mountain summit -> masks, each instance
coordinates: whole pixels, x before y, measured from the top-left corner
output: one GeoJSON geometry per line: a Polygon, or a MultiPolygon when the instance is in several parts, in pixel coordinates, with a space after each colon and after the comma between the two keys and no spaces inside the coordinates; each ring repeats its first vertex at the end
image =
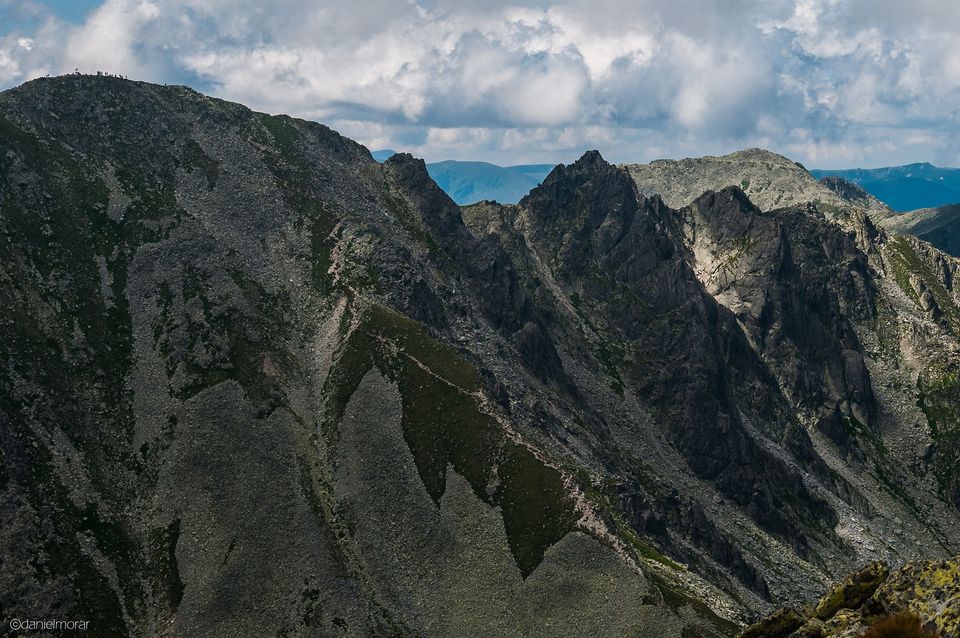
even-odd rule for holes
{"type": "MultiPolygon", "coordinates": [[[[826,212],[837,206],[843,206],[846,198],[827,183],[821,183],[801,165],[781,155],[760,148],[752,148],[717,157],[690,158],[679,160],[658,160],[645,164],[628,164],[624,166],[634,178],[643,192],[660,194],[668,205],[679,207],[687,205],[706,190],[719,190],[728,186],[738,186],[763,210],[816,201],[826,212]]],[[[864,203],[875,212],[885,212],[889,209],[878,200],[867,195],[864,203]]]]}
{"type": "MultiPolygon", "coordinates": [[[[960,265],[919,239],[886,236],[863,210],[812,179],[793,192],[793,173],[765,183],[702,189],[704,177],[674,193],[643,183],[644,170],[667,184],[680,166],[617,168],[595,151],[554,170],[516,205],[457,206],[431,179],[424,162],[402,152],[379,164],[365,148],[318,123],[262,114],[179,87],[75,75],[34,81],[0,95],[0,298],[5,337],[0,343],[0,552],[11,560],[0,576],[0,603],[10,618],[89,618],[97,636],[329,636],[603,635],[726,636],[778,605],[812,603],[829,582],[872,560],[941,559],[960,551],[960,265]]],[[[770,163],[752,151],[736,162],[770,163]]]]}

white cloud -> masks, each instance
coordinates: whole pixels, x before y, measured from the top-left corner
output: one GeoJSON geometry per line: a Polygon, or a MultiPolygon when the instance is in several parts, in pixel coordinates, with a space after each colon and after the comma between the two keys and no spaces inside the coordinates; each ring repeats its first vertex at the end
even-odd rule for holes
{"type": "Polygon", "coordinates": [[[52,72],[103,70],[154,81],[187,82],[258,109],[320,119],[374,147],[408,148],[436,160],[448,154],[507,161],[565,159],[584,148],[599,147],[614,159],[648,159],[654,155],[703,154],[759,143],[792,154],[807,164],[877,163],[907,152],[904,161],[946,156],[942,146],[957,137],[960,93],[960,3],[915,0],[908,6],[896,0],[562,0],[538,2],[421,0],[329,0],[321,4],[302,0],[107,0],[79,26],[44,17],[40,4],[23,2],[36,26],[0,34],[0,87],[52,72]]]}
{"type": "Polygon", "coordinates": [[[107,0],[102,6],[95,10],[81,27],[72,31],[66,41],[59,69],[66,71],[72,67],[76,68],[106,70],[121,74],[127,74],[149,80],[160,80],[150,59],[143,56],[137,50],[138,45],[145,44],[144,37],[148,35],[152,25],[160,15],[160,8],[157,3],[145,1],[107,0]]]}
{"type": "Polygon", "coordinates": [[[19,66],[14,58],[6,51],[0,50],[0,83],[7,83],[17,78],[20,74],[19,66]]]}

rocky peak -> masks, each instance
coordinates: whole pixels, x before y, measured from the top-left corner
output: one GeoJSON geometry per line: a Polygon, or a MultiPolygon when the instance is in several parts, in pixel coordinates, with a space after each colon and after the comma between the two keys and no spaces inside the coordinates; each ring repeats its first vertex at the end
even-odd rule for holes
{"type": "Polygon", "coordinates": [[[677,208],[686,206],[706,191],[720,191],[731,186],[739,186],[757,207],[765,211],[797,204],[818,203],[818,209],[831,218],[843,218],[850,214],[850,207],[867,210],[873,215],[886,215],[890,210],[874,198],[853,202],[846,200],[826,185],[817,181],[803,166],[775,153],[761,149],[752,148],[717,157],[711,156],[678,160],[658,160],[645,164],[627,164],[626,168],[644,194],[658,193],[668,205],[677,208]]]}
{"type": "MultiPolygon", "coordinates": [[[[543,183],[521,200],[519,207],[523,212],[523,224],[533,244],[547,252],[544,256],[557,266],[563,265],[576,269],[588,266],[592,245],[605,252],[621,241],[624,235],[633,227],[636,216],[643,208],[645,220],[657,207],[640,195],[635,185],[625,171],[608,163],[595,151],[590,151],[572,165],[556,167],[543,183]]],[[[657,224],[656,220],[650,218],[650,223],[657,224]]]]}
{"type": "Polygon", "coordinates": [[[406,181],[408,181],[413,185],[424,186],[429,179],[429,174],[427,170],[425,161],[406,152],[395,153],[385,160],[382,164],[391,168],[395,173],[404,175],[406,181]]]}
{"type": "Polygon", "coordinates": [[[594,149],[583,152],[585,153],[569,167],[575,170],[588,170],[595,169],[599,167],[605,167],[609,165],[598,150],[594,149]]]}
{"type": "Polygon", "coordinates": [[[412,215],[430,233],[434,240],[455,255],[466,248],[463,244],[471,242],[470,234],[463,222],[460,208],[430,177],[424,161],[406,153],[396,153],[382,164],[383,170],[395,191],[407,204],[401,204],[402,209],[401,216],[412,215]]]}
{"type": "Polygon", "coordinates": [[[869,200],[871,196],[863,189],[858,185],[850,181],[837,176],[827,176],[820,179],[820,183],[839,195],[842,198],[848,201],[857,202],[869,200]]]}
{"type": "Polygon", "coordinates": [[[568,204],[568,197],[578,196],[584,201],[595,195],[602,195],[605,204],[615,200],[626,200],[636,193],[636,189],[624,172],[605,160],[597,150],[587,152],[573,164],[556,166],[542,183],[521,200],[520,206],[530,208],[538,208],[538,202],[545,203],[555,199],[558,207],[568,204]]]}

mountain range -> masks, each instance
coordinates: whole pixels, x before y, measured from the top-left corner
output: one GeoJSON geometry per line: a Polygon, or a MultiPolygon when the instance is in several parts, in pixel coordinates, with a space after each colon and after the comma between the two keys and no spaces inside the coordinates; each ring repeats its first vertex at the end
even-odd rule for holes
{"type": "MultiPolygon", "coordinates": [[[[960,262],[920,239],[883,228],[892,211],[848,181],[819,181],[787,158],[756,149],[722,157],[615,167],[594,150],[551,172],[514,205],[487,201],[461,207],[438,186],[424,162],[401,152],[379,163],[367,149],[318,123],[261,113],[190,90],[93,75],[38,79],[0,94],[0,554],[0,606],[5,618],[86,618],[97,636],[585,636],[731,636],[781,605],[804,609],[834,581],[877,559],[898,567],[960,554],[960,262]]],[[[945,601],[959,593],[938,575],[925,621],[952,632],[945,601]]],[[[871,614],[892,613],[905,598],[871,593],[871,614]]]]}
{"type": "MultiPolygon", "coordinates": [[[[881,169],[861,169],[834,171],[813,170],[808,173],[800,166],[802,179],[779,185],[774,182],[792,173],[792,169],[784,172],[780,160],[775,161],[779,171],[771,172],[770,153],[757,149],[747,149],[727,156],[655,161],[648,164],[629,165],[639,174],[638,182],[646,187],[648,193],[676,193],[676,188],[671,185],[680,172],[693,170],[700,179],[688,185],[684,195],[689,202],[708,185],[714,188],[738,184],[756,201],[768,206],[799,201],[817,201],[828,203],[835,198],[828,190],[847,190],[847,198],[860,198],[859,205],[871,210],[875,219],[893,232],[913,234],[954,256],[960,256],[960,225],[956,205],[920,208],[930,203],[960,202],[960,170],[942,169],[926,163],[881,169]],[[760,182],[751,183],[751,175],[760,175],[760,182]],[[809,175],[819,179],[819,186],[808,179],[809,175]],[[896,211],[908,211],[894,216],[896,211]]],[[[515,204],[530,190],[542,182],[554,165],[534,165],[503,167],[488,163],[451,160],[427,164],[428,171],[437,184],[457,203],[463,205],[487,200],[515,204]]],[[[380,162],[396,153],[391,150],[373,152],[373,157],[380,162]]]]}
{"type": "Polygon", "coordinates": [[[887,204],[895,211],[902,212],[960,203],[960,168],[941,168],[928,163],[916,163],[900,166],[870,169],[812,170],[811,173],[818,178],[830,176],[840,177],[856,184],[887,204]]]}
{"type": "MultiPolygon", "coordinates": [[[[459,205],[471,204],[486,200],[504,203],[516,203],[532,189],[539,185],[554,167],[554,164],[533,164],[502,167],[488,162],[448,160],[426,164],[427,170],[433,180],[459,205]]],[[[392,150],[386,149],[372,152],[374,159],[382,162],[397,153],[392,150]]]]}
{"type": "MultiPolygon", "coordinates": [[[[888,207],[893,211],[917,214],[889,224],[890,229],[921,228],[915,233],[943,250],[956,255],[958,238],[954,220],[956,216],[951,206],[960,203],[960,169],[936,167],[931,164],[911,164],[903,166],[871,169],[811,170],[811,176],[827,182],[837,178],[861,189],[864,195],[888,207]],[[922,218],[922,223],[911,221],[922,218]]],[[[517,203],[531,189],[540,184],[553,168],[553,164],[535,164],[523,166],[499,166],[485,162],[447,160],[427,164],[427,169],[434,181],[457,203],[463,205],[489,200],[507,204],[517,203]]],[[[654,167],[686,162],[701,162],[702,158],[694,160],[658,160],[648,165],[654,167]]],[[[374,159],[382,161],[394,154],[393,149],[373,152],[374,159]]],[[[749,179],[744,177],[739,184],[750,190],[749,179]]],[[[666,185],[658,182],[657,187],[662,190],[666,185]]],[[[757,196],[757,184],[751,194],[757,196]]]]}

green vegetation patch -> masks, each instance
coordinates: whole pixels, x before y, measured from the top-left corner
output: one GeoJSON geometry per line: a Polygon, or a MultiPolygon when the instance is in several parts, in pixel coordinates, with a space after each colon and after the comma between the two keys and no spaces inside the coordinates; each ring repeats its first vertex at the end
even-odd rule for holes
{"type": "MultiPolygon", "coordinates": [[[[80,536],[87,536],[97,548],[115,564],[122,592],[127,594],[128,605],[139,593],[137,580],[128,580],[136,566],[134,545],[119,526],[101,519],[93,504],[81,509],[75,505],[63,483],[57,478],[51,453],[22,419],[13,418],[9,420],[11,438],[16,440],[24,456],[21,467],[23,474],[19,478],[26,499],[43,519],[43,526],[38,534],[30,539],[36,554],[30,565],[39,581],[55,583],[65,578],[72,584],[74,597],[72,611],[78,618],[97,618],[98,636],[129,636],[123,616],[123,604],[91,556],[81,547],[80,536]]],[[[16,407],[7,388],[0,384],[0,414],[15,414],[16,407]]]]}
{"type": "Polygon", "coordinates": [[[480,409],[481,382],[477,369],[462,359],[455,350],[432,339],[423,326],[391,310],[374,305],[365,311],[359,327],[347,338],[325,388],[329,403],[327,434],[331,436],[350,398],[365,374],[374,366],[399,385],[403,407],[402,430],[424,485],[437,505],[444,493],[448,464],[468,481],[476,496],[491,506],[501,508],[509,545],[524,578],[540,563],[547,548],[572,530],[577,519],[572,498],[567,494],[561,472],[542,461],[531,450],[509,438],[497,420],[480,409]]]}
{"type": "Polygon", "coordinates": [[[596,356],[603,366],[604,370],[611,380],[610,388],[622,398],[624,395],[624,383],[619,371],[622,366],[626,365],[625,349],[614,343],[601,338],[597,344],[592,348],[592,352],[596,356]]]}
{"type": "Polygon", "coordinates": [[[117,222],[107,214],[109,190],[97,176],[98,165],[92,161],[81,164],[58,146],[47,145],[0,116],[0,145],[7,150],[0,157],[0,173],[14,171],[37,176],[11,194],[9,181],[0,185],[0,198],[5,201],[0,227],[0,261],[7,276],[0,288],[0,302],[7,311],[4,339],[0,340],[0,359],[11,362],[16,375],[47,391],[30,406],[13,405],[13,411],[28,407],[36,414],[53,416],[88,462],[94,484],[112,504],[123,500],[122,492],[132,489],[111,479],[112,471],[129,461],[128,441],[132,433],[132,415],[126,378],[132,361],[132,330],[125,292],[128,263],[146,231],[136,214],[117,222]],[[110,291],[100,289],[103,283],[109,284],[110,291]]]}
{"type": "Polygon", "coordinates": [[[669,569],[676,571],[683,571],[684,567],[680,565],[671,559],[655,549],[642,539],[636,532],[620,515],[614,514],[612,518],[617,529],[621,536],[634,551],[639,558],[654,561],[669,569]]]}
{"type": "Polygon", "coordinates": [[[302,136],[289,116],[282,115],[278,116],[262,115],[260,121],[272,136],[276,146],[281,153],[286,158],[292,158],[297,156],[298,152],[298,144],[302,136]]]}
{"type": "Polygon", "coordinates": [[[477,409],[476,399],[444,378],[436,378],[435,373],[400,355],[401,372],[397,377],[403,402],[403,429],[404,437],[414,457],[422,481],[436,503],[444,494],[447,464],[452,464],[455,470],[466,478],[480,498],[489,500],[487,489],[501,443],[499,429],[490,417],[477,409]]]}
{"type": "Polygon", "coordinates": [[[927,418],[935,446],[935,453],[933,457],[933,470],[938,480],[942,493],[953,501],[954,505],[960,508],[960,377],[955,369],[935,375],[923,375],[918,380],[918,405],[927,418]]]}
{"type": "MultiPolygon", "coordinates": [[[[678,585],[670,582],[653,571],[645,574],[660,593],[664,603],[667,607],[680,613],[684,610],[691,610],[701,622],[697,623],[695,627],[688,627],[683,630],[683,638],[718,638],[737,635],[742,627],[717,615],[706,603],[685,591],[678,585]]],[[[682,617],[689,617],[686,613],[682,617]]]]}
{"type": "Polygon", "coordinates": [[[498,479],[500,483],[492,501],[501,507],[508,539],[513,554],[524,577],[530,574],[541,561],[547,548],[572,530],[577,518],[573,509],[573,503],[566,491],[559,471],[545,464],[527,448],[508,440],[501,451],[498,479]]]}
{"type": "Polygon", "coordinates": [[[315,290],[324,295],[329,295],[333,290],[333,279],[329,272],[332,261],[331,254],[337,238],[332,235],[336,227],[337,217],[335,207],[319,200],[310,199],[295,203],[294,207],[297,212],[299,220],[306,225],[309,231],[310,247],[311,281],[315,290]]]}
{"type": "MultiPolygon", "coordinates": [[[[73,585],[76,617],[97,619],[97,635],[126,636],[123,607],[136,621],[148,612],[142,578],[155,572],[153,561],[159,559],[142,544],[147,535],[128,524],[129,504],[143,485],[137,481],[117,480],[143,468],[143,461],[129,449],[134,424],[127,378],[132,362],[132,330],[125,290],[130,259],[142,243],[159,239],[164,226],[157,221],[179,218],[170,164],[156,170],[127,157],[114,173],[131,202],[119,218],[109,215],[110,191],[100,176],[105,167],[95,156],[79,160],[61,146],[45,143],[0,115],[0,173],[16,172],[31,177],[17,188],[9,182],[0,183],[0,199],[5,202],[0,220],[0,303],[6,310],[0,356],[11,368],[0,375],[0,411],[13,425],[10,444],[24,451],[8,480],[19,482],[44,523],[36,540],[38,578],[49,583],[65,579],[73,585]],[[84,467],[100,500],[80,506],[73,502],[56,471],[47,442],[26,426],[28,414],[40,430],[62,428],[83,457],[84,467]],[[121,597],[117,596],[83,543],[92,544],[115,566],[121,597]],[[43,392],[23,391],[27,387],[43,388],[43,392]]],[[[160,554],[170,564],[169,542],[160,554]]]]}

